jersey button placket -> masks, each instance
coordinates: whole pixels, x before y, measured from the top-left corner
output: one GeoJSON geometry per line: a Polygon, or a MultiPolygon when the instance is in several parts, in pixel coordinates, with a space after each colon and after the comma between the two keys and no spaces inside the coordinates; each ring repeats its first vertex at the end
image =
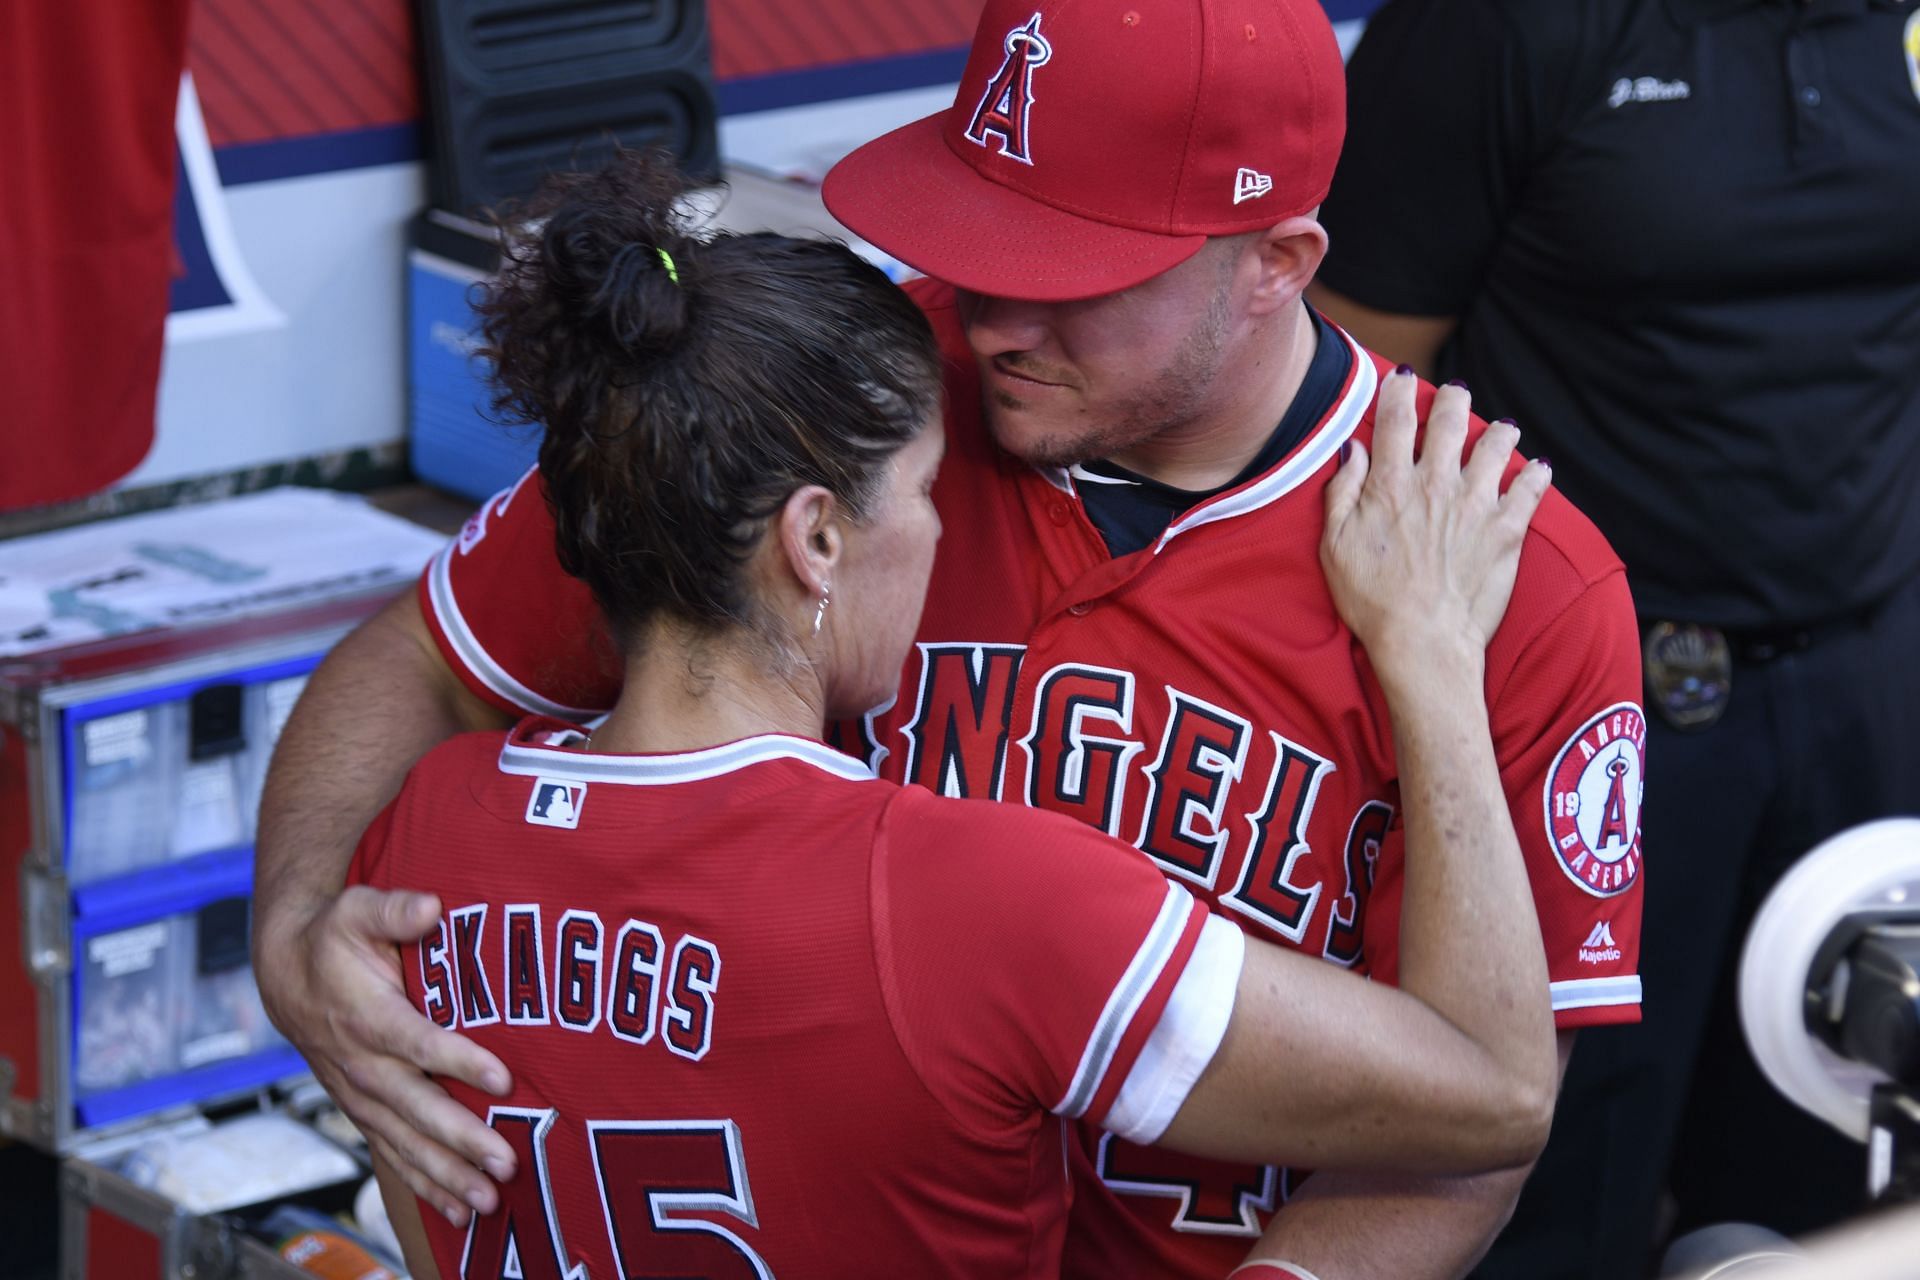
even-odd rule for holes
{"type": "Polygon", "coordinates": [[[1821,31],[1807,27],[1803,22],[1787,36],[1786,58],[1796,160],[1805,161],[1833,146],[1837,138],[1830,110],[1825,107],[1829,95],[1826,88],[1826,60],[1820,42],[1821,31]]]}

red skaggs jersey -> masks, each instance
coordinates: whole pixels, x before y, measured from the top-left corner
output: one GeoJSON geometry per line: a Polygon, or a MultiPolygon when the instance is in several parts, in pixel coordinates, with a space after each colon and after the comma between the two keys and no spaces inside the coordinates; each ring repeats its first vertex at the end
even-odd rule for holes
{"type": "MultiPolygon", "coordinates": [[[[1384,699],[1363,650],[1338,617],[1318,562],[1326,484],[1341,442],[1372,439],[1374,391],[1389,363],[1358,348],[1344,393],[1315,430],[1272,470],[1187,512],[1149,549],[1114,559],[1081,508],[1071,472],[1038,472],[999,452],[982,424],[976,371],[945,285],[911,284],[947,352],[947,453],[933,494],[945,524],[918,638],[893,702],[843,730],[841,745],[888,776],[950,795],[999,797],[1065,813],[1134,844],[1253,934],[1393,981],[1404,855],[1397,768],[1384,699]]],[[[1638,631],[1623,571],[1600,534],[1559,495],[1550,492],[1531,525],[1510,609],[1487,654],[1487,693],[1498,764],[1535,891],[1560,1028],[1637,1020],[1644,736],[1638,631]]],[[[475,692],[500,707],[579,718],[612,705],[620,678],[588,591],[556,566],[551,517],[534,475],[486,505],[422,577],[420,602],[449,662],[475,692]]],[[[1223,1166],[1139,1147],[1083,1128],[1066,1275],[1218,1276],[1231,1269],[1300,1176],[1277,1168],[1223,1166]]]]}
{"type": "Polygon", "coordinates": [[[362,841],[351,878],[377,886],[432,889],[447,910],[438,932],[402,955],[408,994],[425,1014],[496,1052],[514,1073],[514,1095],[499,1101],[454,1083],[451,1091],[517,1148],[520,1172],[502,1188],[502,1209],[460,1229],[422,1214],[443,1277],[611,1277],[1056,1277],[1069,1183],[1057,1113],[1151,1140],[1165,1128],[1217,1048],[1232,1008],[1245,937],[1130,850],[1056,816],[946,799],[884,781],[823,743],[771,734],[674,756],[587,755],[573,726],[531,717],[510,734],[465,734],[430,753],[362,841]]]}

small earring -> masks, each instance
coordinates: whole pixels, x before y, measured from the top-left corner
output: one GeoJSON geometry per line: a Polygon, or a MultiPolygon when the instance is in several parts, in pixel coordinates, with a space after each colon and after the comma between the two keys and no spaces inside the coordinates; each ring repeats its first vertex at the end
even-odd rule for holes
{"type": "Polygon", "coordinates": [[[820,631],[825,613],[830,601],[830,585],[823,585],[823,593],[818,605],[812,626],[812,633],[817,636],[820,631]]]}

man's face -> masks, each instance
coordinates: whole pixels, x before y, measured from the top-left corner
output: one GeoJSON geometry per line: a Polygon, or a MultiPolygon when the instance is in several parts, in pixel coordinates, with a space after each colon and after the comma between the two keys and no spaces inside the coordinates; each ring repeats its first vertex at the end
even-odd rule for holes
{"type": "Polygon", "coordinates": [[[1165,430],[1185,425],[1206,414],[1224,364],[1233,317],[1232,270],[1236,241],[1213,241],[1185,262],[1135,287],[1092,299],[1060,303],[1025,302],[958,292],[959,311],[981,372],[984,411],[994,438],[1010,453],[1036,466],[1059,466],[1118,453],[1165,430]]]}

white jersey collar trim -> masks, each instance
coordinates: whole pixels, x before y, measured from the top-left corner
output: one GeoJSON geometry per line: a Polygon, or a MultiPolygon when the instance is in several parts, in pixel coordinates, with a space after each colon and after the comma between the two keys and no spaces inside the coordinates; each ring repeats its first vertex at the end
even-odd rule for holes
{"type": "Polygon", "coordinates": [[[1168,527],[1152,548],[1157,555],[1177,536],[1204,525],[1245,514],[1279,500],[1319,471],[1354,433],[1375,397],[1378,386],[1378,372],[1371,355],[1346,332],[1335,327],[1352,352],[1352,368],[1346,390],[1323,422],[1292,455],[1256,481],[1191,509],[1168,527]]]}
{"type": "MultiPolygon", "coordinates": [[[[781,734],[761,735],[693,752],[643,756],[588,753],[524,741],[518,731],[503,746],[497,766],[506,774],[628,785],[668,785],[717,777],[755,765],[780,760],[794,760],[850,781],[872,781],[876,776],[861,763],[820,742],[781,734]]],[[[570,742],[581,736],[576,733],[544,734],[543,739],[570,742]]]]}

